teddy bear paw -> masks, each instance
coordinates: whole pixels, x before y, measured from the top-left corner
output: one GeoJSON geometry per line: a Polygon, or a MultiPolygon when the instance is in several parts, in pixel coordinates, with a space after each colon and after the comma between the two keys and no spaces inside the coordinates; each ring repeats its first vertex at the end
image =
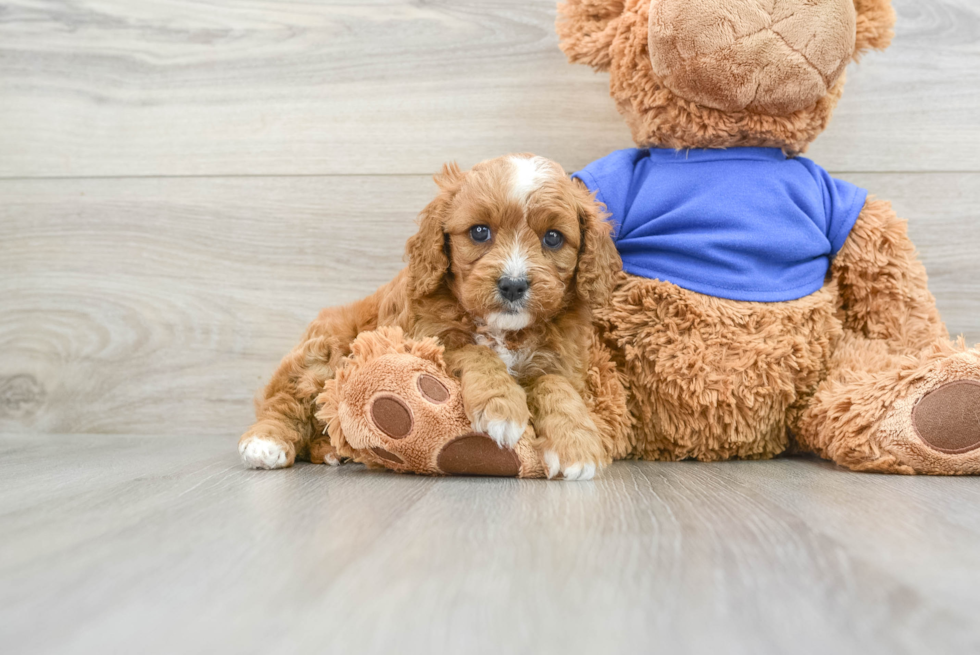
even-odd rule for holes
{"type": "MultiPolygon", "coordinates": [[[[335,444],[337,453],[368,465],[402,472],[432,475],[478,475],[516,477],[544,477],[545,473],[539,452],[533,442],[534,431],[529,425],[529,414],[523,390],[515,385],[517,391],[501,390],[480,403],[478,412],[467,413],[459,380],[447,371],[441,357],[442,349],[435,340],[411,341],[400,330],[381,329],[361,334],[352,345],[352,356],[325,387],[317,401],[321,407],[316,416],[331,434],[324,444],[335,444]]],[[[328,452],[326,447],[317,453],[321,459],[328,452]]]]}
{"type": "Polygon", "coordinates": [[[972,380],[956,380],[942,385],[923,396],[913,408],[911,418],[914,431],[924,443],[938,452],[952,455],[963,454],[980,449],[980,386],[980,382],[972,380]]]}
{"type": "Polygon", "coordinates": [[[836,458],[840,463],[860,470],[941,475],[980,475],[980,353],[971,350],[958,353],[935,362],[919,373],[920,381],[913,385],[905,397],[894,402],[869,435],[868,447],[853,453],[843,448],[836,458]]]}
{"type": "Polygon", "coordinates": [[[442,473],[449,475],[468,475],[510,477],[518,477],[522,469],[520,458],[515,450],[502,448],[498,445],[497,441],[483,434],[470,433],[457,437],[445,445],[437,456],[437,466],[442,473]]]}

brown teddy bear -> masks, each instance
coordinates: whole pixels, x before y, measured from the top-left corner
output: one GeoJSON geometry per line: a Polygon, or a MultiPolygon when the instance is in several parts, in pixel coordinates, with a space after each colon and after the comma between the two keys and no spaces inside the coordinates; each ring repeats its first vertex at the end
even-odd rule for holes
{"type": "Polygon", "coordinates": [[[630,455],[648,459],[770,458],[791,448],[812,452],[852,469],[899,473],[980,474],[980,353],[950,342],[904,224],[887,202],[834,179],[798,154],[824,129],[843,90],[846,64],[871,48],[884,49],[891,41],[894,16],[889,0],[572,0],[558,9],[560,45],[570,59],[609,73],[611,94],[628,123],[638,148],[650,149],[648,158],[584,174],[581,179],[607,201],[621,232],[616,241],[628,272],[631,260],[640,275],[624,274],[612,301],[597,320],[628,383],[636,446],[630,455]],[[643,207],[643,191],[666,196],[678,192],[725,194],[723,198],[675,199],[674,206],[643,207]],[[684,238],[708,252],[707,268],[721,276],[691,275],[682,258],[690,249],[684,238]],[[681,261],[658,279],[642,267],[652,256],[681,261]],[[794,282],[816,279],[810,265],[821,259],[824,276],[811,288],[794,282]],[[635,163],[626,193],[616,189],[630,163],[635,163]],[[785,235],[794,224],[817,238],[785,235]],[[816,186],[819,206],[807,207],[816,186]]]}
{"type": "MultiPolygon", "coordinates": [[[[603,433],[607,459],[681,460],[766,459],[789,450],[810,451],[853,470],[934,474],[980,474],[980,353],[950,341],[905,228],[888,203],[833,177],[800,155],[827,125],[843,89],[845,66],[869,49],[888,46],[895,17],[888,0],[571,0],[558,8],[560,44],[570,60],[609,72],[611,93],[632,131],[638,149],[615,152],[574,175],[605,205],[624,267],[609,301],[596,310],[587,403],[603,433]]],[[[431,474],[556,475],[556,469],[535,452],[531,429],[511,453],[471,432],[460,405],[456,380],[445,372],[438,343],[409,341],[399,330],[379,331],[358,336],[349,359],[318,399],[326,436],[310,445],[311,460],[333,462],[346,457],[398,470],[431,474]],[[366,399],[390,387],[402,403],[390,413],[369,415],[366,399]]]]}

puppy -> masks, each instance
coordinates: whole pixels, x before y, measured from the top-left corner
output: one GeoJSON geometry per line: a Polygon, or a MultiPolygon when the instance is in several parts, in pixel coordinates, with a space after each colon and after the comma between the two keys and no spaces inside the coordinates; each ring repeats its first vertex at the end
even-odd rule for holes
{"type": "Polygon", "coordinates": [[[336,464],[314,420],[314,400],[349,351],[349,344],[361,332],[387,325],[400,326],[410,337],[437,337],[446,349],[445,362],[460,381],[464,408],[474,430],[488,434],[503,448],[512,448],[527,431],[541,450],[550,478],[560,473],[566,479],[588,479],[609,459],[583,398],[592,329],[592,308],[607,301],[621,263],[594,198],[552,161],[529,155],[511,155],[483,162],[467,172],[448,164],[436,178],[440,193],[420,214],[418,231],[406,244],[408,265],[391,281],[366,298],[346,306],[324,309],[307,330],[300,344],[283,360],[257,404],[257,421],[240,439],[240,451],[245,465],[256,468],[289,467],[298,456],[336,464]]]}

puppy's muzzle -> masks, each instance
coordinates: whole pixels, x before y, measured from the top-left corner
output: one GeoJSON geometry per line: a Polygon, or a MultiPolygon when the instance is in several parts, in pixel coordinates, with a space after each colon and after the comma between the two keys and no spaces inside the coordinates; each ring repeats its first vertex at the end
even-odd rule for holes
{"type": "Polygon", "coordinates": [[[498,278],[497,287],[502,298],[509,303],[517,303],[522,301],[526,297],[529,287],[529,281],[525,278],[517,279],[506,277],[498,278]]]}

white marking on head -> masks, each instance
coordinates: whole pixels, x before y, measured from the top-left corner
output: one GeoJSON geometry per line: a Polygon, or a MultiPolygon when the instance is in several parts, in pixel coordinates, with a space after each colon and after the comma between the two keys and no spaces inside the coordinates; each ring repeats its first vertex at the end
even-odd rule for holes
{"type": "Polygon", "coordinates": [[[511,193],[514,199],[522,203],[526,203],[529,197],[549,176],[550,170],[547,160],[541,157],[523,157],[513,156],[509,159],[513,167],[513,173],[511,181],[511,193]]]}
{"type": "Polygon", "coordinates": [[[529,313],[524,310],[519,312],[491,312],[487,317],[487,326],[493,330],[507,332],[521,330],[531,323],[531,317],[529,313]]]}
{"type": "Polygon", "coordinates": [[[526,279],[528,275],[529,261],[527,254],[520,243],[514,243],[502,267],[500,276],[514,280],[522,280],[526,279]]]}

